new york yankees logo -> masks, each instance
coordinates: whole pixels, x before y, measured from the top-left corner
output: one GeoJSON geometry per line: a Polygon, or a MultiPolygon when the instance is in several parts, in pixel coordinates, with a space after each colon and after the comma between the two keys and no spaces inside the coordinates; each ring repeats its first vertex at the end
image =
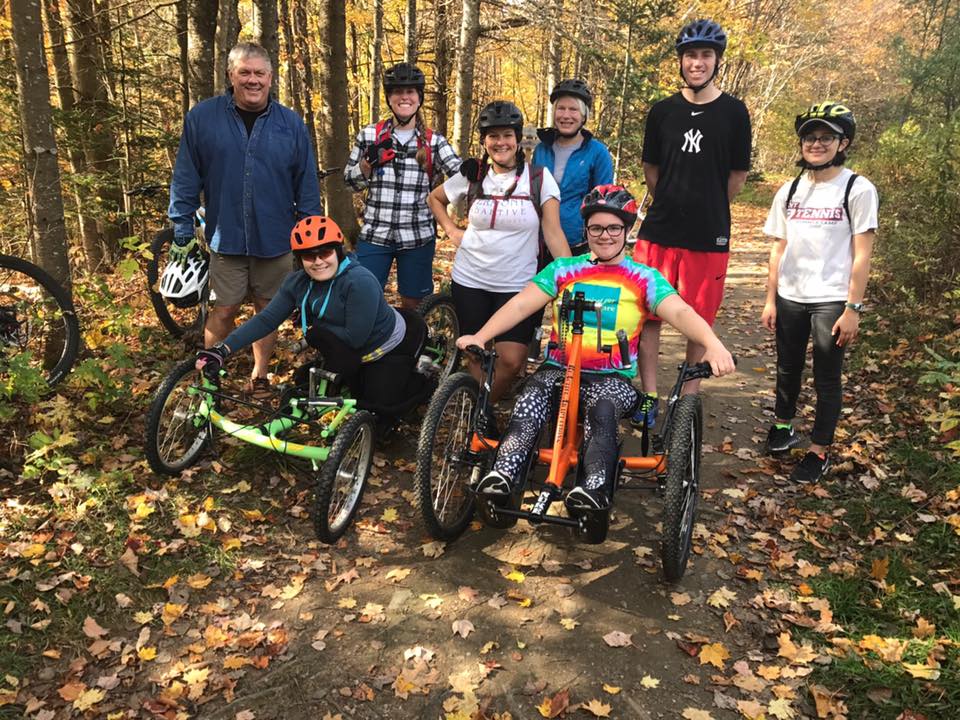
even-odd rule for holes
{"type": "Polygon", "coordinates": [[[693,153],[699,153],[701,150],[700,145],[703,135],[699,130],[689,129],[684,135],[684,143],[681,151],[693,153]]]}

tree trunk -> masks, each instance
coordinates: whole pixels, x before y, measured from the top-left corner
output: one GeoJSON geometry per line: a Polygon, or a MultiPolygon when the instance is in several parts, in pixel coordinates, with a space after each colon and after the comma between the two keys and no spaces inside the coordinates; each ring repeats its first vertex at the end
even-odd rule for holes
{"type": "Polygon", "coordinates": [[[218,10],[218,3],[211,0],[188,0],[189,74],[190,105],[214,95],[214,50],[218,10]]]}
{"type": "Polygon", "coordinates": [[[13,48],[16,65],[23,147],[23,155],[27,181],[27,189],[35,234],[32,240],[35,260],[70,292],[71,280],[67,254],[67,243],[60,175],[50,102],[50,90],[42,24],[40,0],[10,0],[13,48]]]}
{"type": "MultiPolygon", "coordinates": [[[[320,93],[323,99],[324,127],[324,142],[322,148],[322,163],[324,167],[345,167],[351,146],[347,124],[343,115],[348,105],[346,61],[345,5],[339,0],[323,0],[324,13],[320,44],[322,58],[319,64],[321,71],[320,93]]],[[[351,194],[343,183],[327,182],[325,186],[326,211],[352,240],[356,235],[357,229],[351,194]]]]}
{"type": "Polygon", "coordinates": [[[625,51],[625,57],[623,71],[623,81],[621,89],[621,93],[618,124],[617,143],[614,173],[614,182],[618,181],[621,162],[621,159],[625,121],[628,104],[627,97],[628,81],[630,72],[632,39],[634,26],[634,20],[631,18],[628,28],[628,33],[625,51]]]}
{"type": "Polygon", "coordinates": [[[255,0],[258,20],[258,41],[269,54],[273,71],[274,82],[278,82],[279,72],[279,44],[277,0],[255,0]]]}
{"type": "Polygon", "coordinates": [[[239,34],[240,26],[238,11],[238,0],[218,0],[219,6],[215,39],[214,90],[216,94],[223,93],[227,86],[227,59],[230,51],[236,43],[239,34]]]}
{"type": "Polygon", "coordinates": [[[188,0],[178,0],[176,7],[176,18],[181,94],[181,107],[182,113],[185,117],[190,108],[189,73],[189,61],[188,0]]]}
{"type": "Polygon", "coordinates": [[[405,33],[404,37],[405,41],[404,61],[410,63],[416,63],[417,59],[417,5],[416,0],[406,0],[405,29],[405,33]]]}
{"type": "Polygon", "coordinates": [[[356,24],[350,23],[350,58],[351,76],[350,99],[351,103],[350,124],[350,134],[354,137],[358,134],[363,123],[362,116],[362,86],[359,73],[359,50],[356,24]]]}
{"type": "Polygon", "coordinates": [[[383,24],[383,0],[373,0],[373,38],[371,48],[370,90],[369,97],[370,112],[369,123],[379,122],[381,82],[383,69],[382,64],[383,24]]]}
{"type": "Polygon", "coordinates": [[[280,22],[287,58],[287,70],[283,84],[286,96],[285,103],[292,107],[298,114],[303,115],[300,93],[299,73],[295,65],[296,49],[294,45],[294,37],[289,0],[280,0],[279,8],[280,22]]]}
{"type": "Polygon", "coordinates": [[[121,184],[122,170],[116,153],[117,141],[111,119],[113,113],[104,76],[97,64],[100,55],[99,23],[92,0],[69,0],[67,7],[70,21],[69,40],[70,65],[77,96],[76,110],[88,172],[93,175],[92,194],[96,199],[95,214],[100,241],[104,248],[107,262],[112,262],[120,254],[119,239],[128,234],[126,224],[122,222],[123,198],[121,184]]]}
{"type": "Polygon", "coordinates": [[[302,75],[302,82],[304,113],[304,119],[313,148],[315,157],[320,158],[318,150],[316,121],[313,104],[313,90],[314,86],[311,57],[309,44],[305,40],[309,37],[308,32],[306,8],[307,0],[292,0],[294,33],[299,39],[295,56],[297,68],[302,75]]]}
{"type": "MultiPolygon", "coordinates": [[[[48,33],[50,38],[58,96],[62,117],[62,123],[65,140],[65,147],[73,180],[79,180],[86,172],[86,165],[82,147],[82,138],[75,116],[75,98],[61,13],[58,0],[45,0],[44,7],[48,33]]],[[[77,218],[87,269],[91,270],[100,265],[104,257],[103,247],[100,243],[95,221],[85,211],[77,184],[73,182],[71,189],[71,195],[76,206],[77,218]]]]}
{"type": "MultiPolygon", "coordinates": [[[[547,51],[547,78],[546,83],[549,94],[560,80],[562,53],[562,37],[560,32],[562,12],[562,0],[555,0],[550,5],[549,25],[550,29],[547,51]]],[[[554,114],[553,103],[547,101],[546,110],[546,127],[552,127],[554,114]]]]}
{"type": "Polygon", "coordinates": [[[470,149],[474,69],[475,56],[480,27],[480,0],[463,0],[463,13],[461,25],[458,58],[457,84],[454,125],[455,146],[460,157],[467,157],[470,149]]]}
{"type": "Polygon", "coordinates": [[[435,48],[434,101],[433,128],[440,134],[446,136],[448,128],[447,122],[449,82],[451,67],[451,48],[448,15],[448,0],[435,0],[434,27],[435,48]]]}

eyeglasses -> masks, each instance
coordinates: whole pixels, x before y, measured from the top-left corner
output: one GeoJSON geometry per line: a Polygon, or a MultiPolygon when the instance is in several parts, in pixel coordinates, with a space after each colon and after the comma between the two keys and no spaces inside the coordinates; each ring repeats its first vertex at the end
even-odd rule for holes
{"type": "Polygon", "coordinates": [[[319,259],[325,260],[336,252],[336,248],[333,244],[310,250],[298,251],[298,256],[305,262],[313,262],[319,259]]]}
{"type": "Polygon", "coordinates": [[[615,224],[606,226],[600,225],[589,225],[586,229],[589,236],[595,238],[601,237],[605,230],[610,238],[619,238],[624,232],[625,226],[621,224],[615,224]]]}
{"type": "Polygon", "coordinates": [[[839,135],[831,133],[825,133],[820,135],[814,135],[810,134],[802,136],[801,140],[804,145],[811,146],[819,142],[824,147],[831,145],[840,139],[839,135]]]}

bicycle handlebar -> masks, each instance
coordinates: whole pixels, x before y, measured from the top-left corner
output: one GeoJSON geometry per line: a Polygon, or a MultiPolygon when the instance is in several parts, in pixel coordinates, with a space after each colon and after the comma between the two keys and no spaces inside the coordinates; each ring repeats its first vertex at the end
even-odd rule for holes
{"type": "Polygon", "coordinates": [[[340,167],[330,167],[318,171],[318,180],[323,180],[329,176],[343,169],[340,167]]]}
{"type": "MultiPolygon", "coordinates": [[[[712,368],[708,362],[702,362],[687,366],[684,372],[684,382],[697,379],[706,379],[713,376],[712,368]]],[[[737,359],[734,355],[733,359],[735,367],[738,363],[737,359]]]]}

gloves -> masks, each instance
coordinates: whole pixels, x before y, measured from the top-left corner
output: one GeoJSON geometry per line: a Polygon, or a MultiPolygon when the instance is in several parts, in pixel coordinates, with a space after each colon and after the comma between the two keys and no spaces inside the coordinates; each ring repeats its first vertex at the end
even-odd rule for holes
{"type": "Polygon", "coordinates": [[[219,372],[223,366],[229,354],[229,349],[221,342],[209,348],[198,351],[196,358],[196,367],[203,372],[206,377],[212,381],[216,382],[219,376],[219,372]]]}
{"type": "Polygon", "coordinates": [[[393,160],[396,154],[391,137],[387,136],[382,139],[378,142],[367,147],[364,157],[372,167],[378,167],[393,160]]]}
{"type": "Polygon", "coordinates": [[[481,180],[482,166],[481,162],[475,158],[467,158],[462,162],[459,170],[460,174],[467,178],[468,181],[473,182],[477,182],[481,180]]]}
{"type": "Polygon", "coordinates": [[[175,235],[169,254],[170,260],[176,262],[184,262],[191,252],[198,247],[196,238],[192,236],[179,236],[175,235]]]}

